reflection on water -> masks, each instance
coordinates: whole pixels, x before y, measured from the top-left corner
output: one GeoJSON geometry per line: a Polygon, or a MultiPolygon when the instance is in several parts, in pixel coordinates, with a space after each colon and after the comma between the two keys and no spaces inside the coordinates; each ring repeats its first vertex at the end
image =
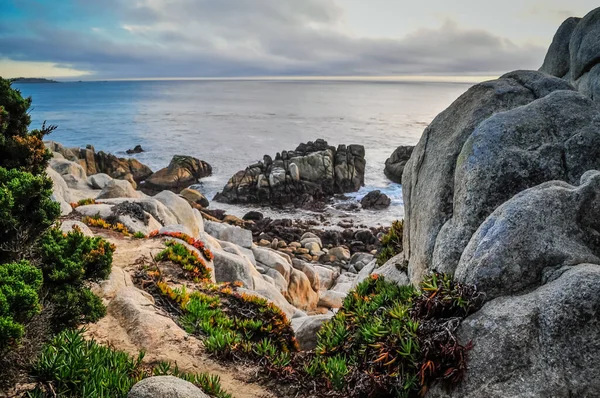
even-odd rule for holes
{"type": "Polygon", "coordinates": [[[94,82],[51,84],[17,84],[24,94],[33,96],[32,127],[39,126],[44,120],[59,127],[50,138],[69,146],[94,145],[97,150],[109,151],[125,157],[125,150],[140,143],[147,152],[134,156],[154,169],[163,168],[174,154],[188,154],[204,160],[213,165],[214,175],[203,181],[204,192],[210,198],[221,188],[232,174],[268,154],[273,155],[282,149],[294,149],[299,143],[322,138],[332,144],[363,144],[367,151],[366,187],[352,196],[359,199],[372,189],[381,189],[393,199],[392,206],[386,215],[365,212],[364,217],[379,221],[403,216],[400,186],[389,182],[383,174],[384,161],[398,145],[414,145],[429,122],[470,86],[464,84],[376,82],[197,81],[137,81],[133,82],[94,82]]]}

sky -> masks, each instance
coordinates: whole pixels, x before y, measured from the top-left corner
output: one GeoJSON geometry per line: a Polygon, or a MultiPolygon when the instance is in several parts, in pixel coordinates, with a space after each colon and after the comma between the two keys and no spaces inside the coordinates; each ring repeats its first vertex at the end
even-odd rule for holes
{"type": "Polygon", "coordinates": [[[177,0],[0,0],[0,77],[51,77],[69,79],[221,78],[226,77],[297,76],[495,76],[511,70],[539,68],[556,29],[569,16],[582,16],[598,6],[597,0],[506,0],[500,1],[468,0],[177,0]]]}

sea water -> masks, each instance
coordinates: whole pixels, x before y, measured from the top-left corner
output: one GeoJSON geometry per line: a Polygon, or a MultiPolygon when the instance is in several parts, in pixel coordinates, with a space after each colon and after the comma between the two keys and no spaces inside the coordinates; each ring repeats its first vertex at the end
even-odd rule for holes
{"type": "MultiPolygon", "coordinates": [[[[91,144],[97,149],[111,152],[118,156],[128,156],[125,151],[139,144],[145,149],[144,153],[132,155],[155,170],[166,166],[174,154],[190,155],[208,162],[213,168],[213,175],[202,181],[202,191],[210,200],[234,173],[259,160],[266,154],[273,156],[282,150],[293,150],[300,143],[323,138],[331,145],[346,144],[364,144],[366,155],[365,187],[350,196],[349,202],[359,200],[371,190],[380,189],[393,200],[388,210],[348,212],[330,209],[339,218],[350,218],[367,225],[384,225],[403,217],[402,187],[388,180],[383,173],[385,161],[398,145],[415,145],[428,124],[470,86],[466,84],[375,81],[227,81],[141,81],[69,82],[57,84],[14,84],[24,95],[32,97],[32,128],[39,127],[43,121],[59,126],[49,138],[70,147],[91,144]]],[[[248,210],[248,206],[228,206],[212,202],[211,208],[224,208],[230,213],[241,216],[248,210]]],[[[313,214],[304,212],[285,213],[263,209],[270,216],[308,217],[313,214]]]]}

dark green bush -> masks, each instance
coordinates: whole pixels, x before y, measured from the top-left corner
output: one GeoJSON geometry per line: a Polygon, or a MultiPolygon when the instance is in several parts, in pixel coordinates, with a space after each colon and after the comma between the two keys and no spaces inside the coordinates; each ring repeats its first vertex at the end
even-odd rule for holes
{"type": "Polygon", "coordinates": [[[52,192],[52,182],[44,176],[33,176],[32,174],[14,169],[8,170],[0,167],[0,263],[28,257],[27,253],[33,244],[39,237],[55,220],[60,214],[60,206],[50,199],[52,192]]]}
{"type": "Polygon", "coordinates": [[[32,173],[36,175],[43,173],[46,168],[51,157],[50,152],[44,148],[43,137],[53,131],[56,127],[43,125],[40,130],[28,131],[31,120],[28,111],[31,105],[31,98],[23,98],[19,90],[12,88],[9,80],[0,78],[0,168],[15,169],[32,173]]]}
{"type": "Polygon", "coordinates": [[[38,296],[38,292],[42,284],[42,274],[39,269],[30,265],[26,260],[16,263],[0,264],[0,353],[4,352],[6,348],[14,345],[21,338],[24,333],[23,323],[39,312],[40,308],[38,296]]]}
{"type": "Polygon", "coordinates": [[[33,374],[39,382],[52,385],[52,389],[47,394],[41,387],[29,393],[29,397],[63,397],[126,398],[127,394],[136,383],[146,377],[157,375],[172,375],[189,381],[218,398],[230,398],[232,397],[221,389],[219,378],[206,374],[188,374],[181,371],[167,363],[160,363],[152,369],[143,366],[142,361],[144,354],[140,353],[135,359],[123,352],[99,345],[93,340],[85,340],[81,331],[64,331],[57,335],[52,342],[45,347],[40,357],[34,366],[33,374]]]}
{"type": "Polygon", "coordinates": [[[54,305],[54,320],[57,327],[72,326],[84,323],[98,321],[105,313],[105,308],[100,299],[96,296],[85,286],[86,282],[106,279],[110,273],[114,248],[110,243],[99,237],[86,237],[80,230],[74,230],[65,235],[59,228],[52,228],[41,238],[41,266],[44,277],[44,288],[48,291],[49,299],[54,305]]]}
{"type": "Polygon", "coordinates": [[[398,254],[402,252],[403,248],[402,240],[403,236],[403,221],[394,221],[391,226],[387,234],[385,234],[381,240],[381,246],[377,254],[377,265],[380,266],[384,265],[386,262],[398,254]]]}

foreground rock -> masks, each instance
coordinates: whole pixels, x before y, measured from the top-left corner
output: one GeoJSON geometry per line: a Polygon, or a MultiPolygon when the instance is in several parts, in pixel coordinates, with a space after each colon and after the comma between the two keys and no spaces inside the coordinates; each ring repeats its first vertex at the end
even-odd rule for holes
{"type": "MultiPolygon", "coordinates": [[[[436,118],[424,132],[404,171],[403,195],[405,206],[404,245],[405,256],[409,261],[409,275],[413,282],[419,282],[427,271],[446,261],[445,267],[455,267],[472,233],[491,211],[511,196],[526,188],[554,178],[565,178],[562,166],[562,151],[567,148],[566,141],[585,126],[585,120],[591,120],[596,112],[590,100],[575,92],[573,87],[562,79],[531,71],[511,72],[497,80],[479,84],[471,88],[436,118]],[[567,133],[552,137],[548,134],[537,137],[537,123],[552,129],[566,128],[567,133]],[[555,110],[561,117],[542,120],[555,110]],[[538,143],[550,140],[547,144],[528,144],[527,137],[538,143]],[[513,108],[515,113],[506,115],[513,108]],[[520,135],[521,128],[527,130],[520,135]],[[546,162],[546,155],[552,160],[546,162]]],[[[580,157],[581,161],[591,161],[590,157],[580,157]]]]}
{"type": "Polygon", "coordinates": [[[384,174],[392,181],[398,183],[402,184],[402,177],[406,164],[410,158],[414,149],[414,146],[399,146],[385,162],[384,174]]]}
{"type": "Polygon", "coordinates": [[[293,151],[285,151],[278,153],[274,160],[266,154],[264,160],[250,166],[234,175],[228,182],[221,193],[217,194],[215,200],[226,203],[254,203],[272,205],[292,204],[302,206],[315,201],[322,201],[337,193],[356,192],[364,183],[365,161],[364,147],[359,145],[340,145],[336,148],[328,145],[326,141],[319,140],[305,144],[301,144],[293,151]]]}
{"type": "MultiPolygon", "coordinates": [[[[429,395],[435,397],[534,397],[597,396],[600,386],[597,375],[600,370],[596,360],[600,352],[599,296],[600,256],[600,179],[600,109],[597,104],[600,85],[600,40],[600,8],[581,19],[569,19],[559,29],[541,70],[554,75],[530,71],[512,72],[496,80],[474,86],[437,117],[425,131],[405,169],[403,190],[405,205],[404,247],[410,281],[416,284],[426,272],[434,269],[452,274],[458,281],[473,284],[486,293],[487,302],[482,309],[466,319],[459,328],[460,342],[473,342],[465,380],[451,394],[436,387],[429,395]]],[[[399,283],[409,282],[401,272],[399,283]]]]}
{"type": "Polygon", "coordinates": [[[154,398],[158,397],[181,398],[209,398],[209,396],[190,382],[181,379],[173,376],[155,376],[144,379],[133,386],[127,396],[129,398],[154,398]]]}
{"type": "Polygon", "coordinates": [[[212,175],[212,168],[208,163],[190,156],[175,155],[167,167],[160,170],[148,177],[142,186],[142,189],[150,193],[166,190],[170,190],[178,193],[183,189],[188,187],[193,184],[197,183],[200,179],[212,175]]]}

